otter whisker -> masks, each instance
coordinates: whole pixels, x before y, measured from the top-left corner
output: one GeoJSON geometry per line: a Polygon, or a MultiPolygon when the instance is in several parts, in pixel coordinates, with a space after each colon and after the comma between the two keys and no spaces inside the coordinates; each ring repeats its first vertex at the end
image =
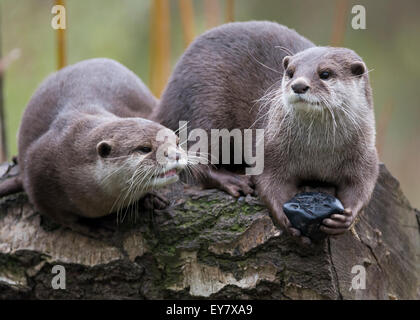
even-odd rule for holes
{"type": "Polygon", "coordinates": [[[283,46],[275,46],[275,48],[278,48],[285,52],[287,52],[285,53],[291,56],[295,55],[294,54],[291,50],[283,46]]]}
{"type": "Polygon", "coordinates": [[[217,157],[210,153],[208,153],[200,152],[198,156],[196,155],[190,154],[193,152],[189,152],[187,160],[188,163],[189,161],[192,165],[194,163],[196,164],[204,162],[208,162],[206,163],[212,165],[212,160],[217,160],[217,157]],[[210,155],[210,159],[209,161],[209,157],[210,155]],[[200,155],[203,154],[203,156],[200,155]]]}
{"type": "Polygon", "coordinates": [[[141,166],[138,166],[138,167],[133,173],[131,177],[127,182],[127,187],[123,188],[117,200],[117,205],[118,203],[117,210],[117,220],[119,220],[123,222],[127,213],[129,205],[131,204],[132,199],[131,199],[133,191],[133,187],[135,183],[135,177],[138,176],[145,176],[145,174],[148,170],[141,166]],[[121,215],[122,211],[125,207],[125,211],[123,216],[119,219],[121,215]],[[128,205],[126,205],[126,201],[128,197],[129,198],[128,205]]]}
{"type": "Polygon", "coordinates": [[[310,124],[308,128],[308,140],[307,145],[310,145],[311,141],[312,132],[312,128],[314,121],[314,116],[312,113],[310,116],[311,120],[310,124]]]}
{"type": "Polygon", "coordinates": [[[349,79],[358,78],[364,75],[368,74],[376,69],[371,69],[369,70],[368,70],[363,73],[359,75],[355,76],[346,77],[346,79],[349,79]]]}
{"type": "Polygon", "coordinates": [[[290,120],[291,113],[291,109],[282,107],[284,106],[281,101],[281,97],[278,97],[270,110],[268,111],[266,119],[267,123],[266,126],[268,133],[269,139],[274,139],[283,129],[283,125],[287,125],[288,128],[292,122],[290,120]]]}
{"type": "Polygon", "coordinates": [[[248,55],[250,55],[257,63],[270,70],[277,73],[282,74],[282,72],[272,68],[259,61],[251,52],[249,46],[248,48],[248,55]]]}
{"type": "Polygon", "coordinates": [[[274,96],[277,92],[278,88],[272,90],[273,87],[279,84],[280,81],[280,84],[283,78],[281,76],[280,78],[267,88],[264,93],[260,98],[253,101],[253,104],[249,111],[250,114],[251,112],[255,105],[256,105],[259,103],[261,103],[259,110],[257,114],[258,116],[263,110],[263,109],[267,107],[268,105],[267,106],[264,102],[268,101],[266,100],[271,100],[273,95],[274,96]]]}
{"type": "Polygon", "coordinates": [[[187,176],[188,179],[188,176],[193,176],[191,170],[193,169],[190,169],[190,165],[187,163],[186,167],[185,165],[185,169],[187,176]]]}
{"type": "Polygon", "coordinates": [[[118,167],[114,170],[113,170],[104,177],[103,176],[102,181],[108,180],[109,178],[117,172],[123,169],[128,163],[126,161],[122,166],[118,167]]]}
{"type": "MultiPolygon", "coordinates": [[[[336,142],[336,132],[337,124],[333,108],[330,103],[325,97],[321,95],[320,98],[327,110],[331,116],[333,132],[332,134],[333,136],[333,153],[335,148],[336,142]]],[[[329,128],[330,126],[328,121],[327,120],[328,125],[327,130],[327,131],[331,130],[329,128]]],[[[327,141],[328,143],[328,138],[327,141]]]]}
{"type": "MultiPolygon", "coordinates": [[[[187,165],[188,171],[191,175],[194,178],[198,179],[203,178],[207,177],[206,176],[203,171],[203,167],[191,166],[187,165]]],[[[205,166],[204,164],[203,166],[205,166]]]]}
{"type": "Polygon", "coordinates": [[[124,214],[121,219],[122,219],[122,223],[123,222],[126,216],[132,217],[134,208],[132,205],[134,198],[134,197],[136,194],[136,187],[134,179],[133,178],[133,182],[130,185],[127,191],[122,204],[125,208],[124,214]],[[126,202],[126,200],[128,197],[128,202],[126,202]]]}
{"type": "MultiPolygon", "coordinates": [[[[271,114],[273,109],[276,109],[282,106],[281,99],[282,94],[281,87],[280,87],[269,92],[261,98],[256,101],[261,103],[257,116],[257,118],[250,127],[252,128],[257,122],[263,118],[268,114],[271,114]],[[261,116],[260,115],[261,112],[268,107],[268,111],[261,116]]],[[[279,82],[283,79],[281,79],[277,82],[279,82]]]]}
{"type": "Polygon", "coordinates": [[[355,114],[347,103],[343,101],[343,106],[344,106],[341,110],[342,112],[346,114],[347,118],[349,119],[353,126],[356,130],[359,136],[361,136],[363,139],[365,143],[366,141],[366,139],[365,134],[361,127],[360,122],[362,122],[364,120],[361,118],[356,114],[355,114]]]}
{"type": "Polygon", "coordinates": [[[116,169],[112,171],[103,178],[101,179],[100,184],[105,187],[109,186],[113,181],[111,178],[121,171],[125,170],[126,168],[130,163],[128,161],[124,163],[121,166],[116,169]]]}
{"type": "Polygon", "coordinates": [[[188,125],[189,121],[185,121],[185,123],[180,127],[173,132],[176,134],[178,134],[179,130],[180,131],[188,125]]]}
{"type": "Polygon", "coordinates": [[[146,195],[148,189],[149,183],[144,181],[146,177],[149,177],[148,179],[149,181],[151,177],[156,174],[158,168],[154,168],[153,172],[154,173],[150,174],[153,168],[149,168],[145,173],[141,174],[139,174],[136,178],[135,187],[133,192],[133,200],[135,201],[134,210],[131,212],[130,217],[133,222],[133,218],[134,216],[134,221],[136,221],[138,211],[138,207],[139,193],[143,191],[144,191],[146,195]],[[136,197],[135,199],[134,197],[135,195],[136,197]]]}
{"type": "MultiPolygon", "coordinates": [[[[136,212],[138,212],[138,195],[139,189],[141,185],[137,183],[138,178],[136,177],[133,181],[131,188],[130,195],[129,203],[128,204],[128,208],[130,208],[129,217],[130,221],[135,221],[136,219],[136,212]]],[[[136,173],[136,176],[141,176],[141,173],[139,174],[136,173]]]]}

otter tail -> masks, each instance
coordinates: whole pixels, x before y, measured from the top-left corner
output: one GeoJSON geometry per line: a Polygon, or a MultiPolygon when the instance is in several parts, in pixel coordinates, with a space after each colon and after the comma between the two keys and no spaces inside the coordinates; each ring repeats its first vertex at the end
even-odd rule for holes
{"type": "Polygon", "coordinates": [[[21,179],[20,176],[9,178],[0,183],[0,197],[4,197],[4,196],[16,193],[23,191],[23,184],[21,179]]]}

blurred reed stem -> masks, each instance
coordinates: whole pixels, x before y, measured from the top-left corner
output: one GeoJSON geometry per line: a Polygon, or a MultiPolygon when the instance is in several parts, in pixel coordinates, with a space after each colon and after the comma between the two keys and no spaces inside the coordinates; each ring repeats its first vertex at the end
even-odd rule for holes
{"type": "Polygon", "coordinates": [[[338,47],[343,46],[346,29],[347,21],[347,17],[349,5],[349,0],[337,0],[335,5],[334,16],[333,27],[331,41],[331,46],[338,47]]]}
{"type": "MultiPolygon", "coordinates": [[[[66,29],[58,29],[56,30],[57,36],[57,68],[58,70],[66,66],[67,64],[66,43],[66,29]]],[[[65,0],[55,0],[55,4],[58,5],[65,7],[65,0]]],[[[67,26],[67,16],[66,18],[66,28],[67,26]]],[[[67,9],[66,11],[66,16],[67,14],[67,9]]]]}
{"type": "Polygon", "coordinates": [[[220,1],[218,0],[205,0],[204,3],[204,10],[206,25],[206,29],[209,29],[219,25],[220,21],[220,1]]]}
{"type": "Polygon", "coordinates": [[[179,7],[182,25],[183,32],[184,42],[185,47],[189,47],[188,46],[193,40],[195,35],[194,34],[194,10],[192,0],[178,0],[179,7]]]}
{"type": "Polygon", "coordinates": [[[225,21],[228,22],[233,22],[234,20],[234,0],[226,0],[226,16],[225,21]]]}
{"type": "Polygon", "coordinates": [[[168,0],[152,0],[150,20],[150,88],[155,96],[160,97],[161,94],[166,84],[170,71],[170,9],[168,0]]]}

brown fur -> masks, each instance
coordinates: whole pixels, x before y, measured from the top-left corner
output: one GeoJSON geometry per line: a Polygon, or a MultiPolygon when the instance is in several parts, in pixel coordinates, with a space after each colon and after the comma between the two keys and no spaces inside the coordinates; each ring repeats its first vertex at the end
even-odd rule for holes
{"type": "MultiPolygon", "coordinates": [[[[153,175],[164,171],[165,167],[158,164],[156,160],[156,150],[162,144],[156,140],[157,133],[165,128],[159,124],[139,117],[150,113],[157,101],[142,82],[129,70],[117,62],[107,59],[93,59],[80,62],[56,72],[46,79],[32,97],[23,115],[18,137],[19,161],[24,189],[37,210],[63,222],[72,221],[76,216],[99,217],[132,203],[157,186],[153,175]],[[152,150],[145,153],[143,147],[148,147],[152,150]],[[119,196],[129,194],[125,201],[119,196]],[[132,189],[128,188],[132,178],[132,189]]],[[[177,163],[173,156],[169,154],[167,161],[177,163]]],[[[176,140],[175,133],[169,132],[176,140]]]]}
{"type": "MultiPolygon", "coordinates": [[[[355,217],[371,196],[378,173],[378,161],[375,146],[375,127],[372,100],[368,74],[361,58],[351,50],[343,48],[317,47],[294,31],[273,22],[240,22],[223,25],[207,32],[195,40],[180,59],[163,94],[159,107],[153,115],[153,119],[174,130],[178,128],[179,121],[188,121],[188,129],[201,128],[206,130],[227,128],[227,129],[265,128],[265,166],[263,174],[253,177],[259,194],[269,208],[276,222],[294,234],[300,234],[290,224],[283,212],[282,205],[296,194],[303,185],[314,182],[333,186],[337,196],[343,203],[346,209],[345,214],[326,221],[324,231],[331,234],[341,233],[349,228],[355,217]],[[309,104],[308,99],[300,106],[298,101],[288,101],[289,97],[300,99],[291,93],[291,85],[295,82],[306,82],[310,88],[305,98],[324,103],[322,107],[309,104]],[[326,69],[333,75],[327,80],[320,79],[320,73],[326,69]],[[290,80],[283,72],[288,68],[295,73],[290,80]]],[[[230,175],[215,176],[216,172],[208,168],[201,179],[204,184],[220,187],[234,195],[239,195],[238,191],[249,193],[245,183],[235,182],[230,175]]]]}

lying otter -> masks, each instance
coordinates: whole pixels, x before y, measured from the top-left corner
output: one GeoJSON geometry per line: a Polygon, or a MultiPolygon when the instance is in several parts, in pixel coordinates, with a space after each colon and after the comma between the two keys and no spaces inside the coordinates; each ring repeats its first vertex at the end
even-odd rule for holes
{"type": "MultiPolygon", "coordinates": [[[[31,98],[23,115],[18,136],[19,162],[21,174],[14,182],[14,188],[9,185],[9,191],[17,190],[20,182],[37,210],[52,217],[64,224],[72,224],[79,216],[91,218],[101,217],[115,211],[120,211],[140,199],[153,190],[177,181],[179,171],[183,169],[187,163],[186,153],[178,146],[178,139],[174,132],[157,123],[139,117],[149,114],[157,101],[137,76],[119,63],[108,59],[93,59],[80,62],[65,68],[53,74],[46,79],[31,98]]],[[[8,189],[3,186],[2,194],[6,194],[8,189]]]]}

